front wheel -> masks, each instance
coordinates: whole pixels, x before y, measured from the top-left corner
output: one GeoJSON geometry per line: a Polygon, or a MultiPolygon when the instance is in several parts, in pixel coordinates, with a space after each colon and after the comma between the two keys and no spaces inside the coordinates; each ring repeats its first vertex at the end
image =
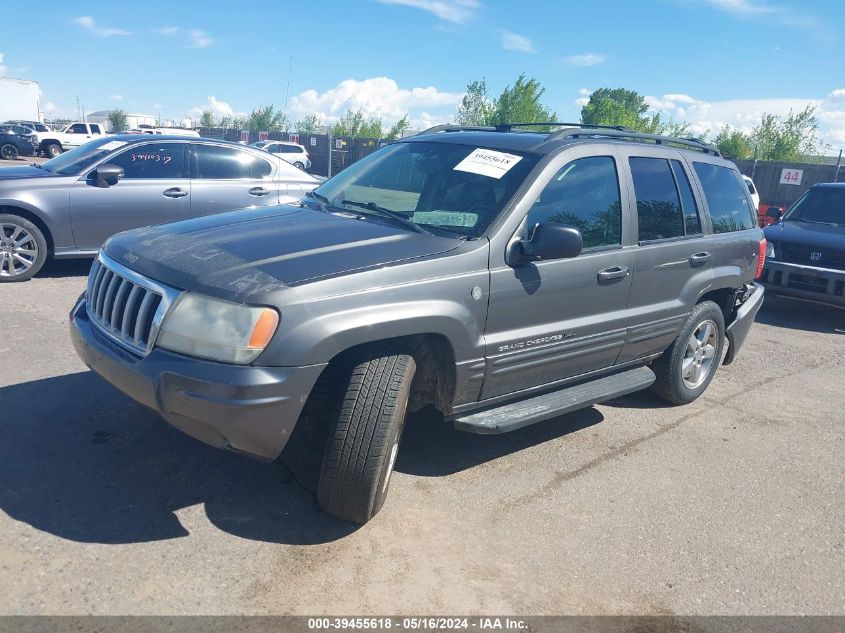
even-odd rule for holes
{"type": "Polygon", "coordinates": [[[391,474],[394,466],[405,421],[407,406],[416,366],[414,358],[395,344],[388,343],[382,348],[371,346],[357,356],[348,375],[339,411],[330,430],[322,463],[317,495],[319,505],[325,512],[355,523],[365,523],[378,513],[386,498],[391,474]]]}
{"type": "Polygon", "coordinates": [[[300,170],[304,170],[305,168],[304,164],[301,162],[296,162],[294,163],[293,163],[295,167],[299,168],[300,170]]]}
{"type": "Polygon", "coordinates": [[[26,219],[12,215],[0,214],[0,283],[9,282],[18,282],[27,280],[37,273],[43,266],[47,257],[47,245],[45,237],[36,225],[26,219]]]}
{"type": "Polygon", "coordinates": [[[16,146],[10,143],[0,145],[0,157],[5,160],[18,160],[19,152],[16,146]]]}
{"type": "Polygon", "coordinates": [[[681,332],[674,342],[652,365],[657,378],[652,388],[655,393],[669,403],[678,405],[692,402],[704,392],[712,380],[720,362],[724,346],[725,334],[724,316],[721,310],[714,302],[706,301],[696,305],[681,332]]]}

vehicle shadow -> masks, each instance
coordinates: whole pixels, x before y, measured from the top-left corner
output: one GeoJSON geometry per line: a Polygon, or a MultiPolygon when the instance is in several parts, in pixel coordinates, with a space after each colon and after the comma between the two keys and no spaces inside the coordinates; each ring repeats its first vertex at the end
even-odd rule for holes
{"type": "Polygon", "coordinates": [[[42,270],[38,272],[35,278],[48,278],[83,277],[88,275],[92,265],[92,258],[73,258],[75,259],[53,260],[48,260],[42,270]]]}
{"type": "MultiPolygon", "coordinates": [[[[14,519],[59,537],[80,542],[118,544],[165,540],[189,535],[175,513],[201,503],[208,518],[219,529],[246,539],[289,544],[314,544],[335,541],[354,532],[359,527],[324,514],[316,506],[314,495],[323,445],[308,434],[308,425],[300,425],[279,460],[271,464],[255,462],[238,455],[208,447],[169,426],[156,414],[130,400],[90,371],[0,387],[0,411],[17,411],[0,419],[4,440],[0,445],[0,508],[14,519]]],[[[600,412],[589,409],[501,436],[477,436],[456,431],[431,408],[410,416],[397,466],[399,472],[422,476],[445,476],[601,422],[600,412]]]]}
{"type": "Polygon", "coordinates": [[[762,308],[756,318],[756,322],[777,327],[802,330],[821,333],[845,334],[845,309],[835,306],[777,295],[770,293],[766,295],[762,308]]]}

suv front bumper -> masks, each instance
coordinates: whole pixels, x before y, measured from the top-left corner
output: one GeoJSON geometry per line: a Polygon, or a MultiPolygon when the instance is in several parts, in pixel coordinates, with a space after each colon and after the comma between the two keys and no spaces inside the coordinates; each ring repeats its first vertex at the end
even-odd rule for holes
{"type": "Polygon", "coordinates": [[[75,349],[85,364],[121,391],[140,403],[158,412],[166,421],[193,437],[218,448],[225,448],[266,461],[274,460],[281,452],[287,442],[313,386],[325,365],[280,368],[231,365],[193,358],[155,348],[142,359],[123,349],[109,339],[90,321],[83,296],[77,302],[70,314],[70,334],[75,349]]]}
{"type": "Polygon", "coordinates": [[[841,306],[845,306],[845,271],[820,267],[808,266],[769,259],[766,262],[761,281],[773,293],[818,301],[841,306]]]}

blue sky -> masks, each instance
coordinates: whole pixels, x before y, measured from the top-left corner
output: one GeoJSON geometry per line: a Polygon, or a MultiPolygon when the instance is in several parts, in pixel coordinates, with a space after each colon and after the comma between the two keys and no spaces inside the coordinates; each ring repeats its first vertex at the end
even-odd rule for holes
{"type": "MultiPolygon", "coordinates": [[[[43,1],[37,4],[38,36],[29,28],[7,29],[0,41],[0,75],[37,80],[43,92],[42,107],[53,114],[73,114],[77,96],[88,111],[118,108],[177,120],[210,107],[218,114],[246,112],[261,104],[284,105],[289,61],[294,57],[288,104],[292,119],[314,110],[329,122],[352,106],[381,116],[388,122],[409,111],[415,127],[449,121],[468,81],[485,76],[494,95],[523,71],[546,86],[545,102],[564,120],[578,120],[579,102],[594,88],[623,86],[647,95],[652,106],[670,118],[691,120],[698,132],[727,123],[749,128],[764,111],[782,114],[809,103],[819,106],[825,138],[837,147],[845,145],[845,17],[840,0],[790,2],[783,0],[621,0],[497,2],[490,0],[251,1],[226,6],[215,3],[146,1],[142,3],[43,1]]],[[[15,1],[3,0],[7,14],[15,1]]]]}

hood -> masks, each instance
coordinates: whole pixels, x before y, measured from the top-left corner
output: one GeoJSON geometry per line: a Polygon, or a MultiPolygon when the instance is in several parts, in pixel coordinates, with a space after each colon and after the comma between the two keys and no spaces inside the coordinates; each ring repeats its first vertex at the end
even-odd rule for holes
{"type": "Polygon", "coordinates": [[[787,221],[765,227],[765,238],[776,243],[791,244],[804,247],[825,247],[845,251],[845,226],[837,226],[804,222],[787,221]]]}
{"type": "Polygon", "coordinates": [[[445,252],[460,246],[459,240],[416,233],[371,221],[344,217],[295,206],[280,206],[247,209],[130,231],[113,236],[103,247],[108,256],[135,271],[176,288],[195,291],[230,300],[243,301],[253,294],[322,278],[445,252]]]}
{"type": "Polygon", "coordinates": [[[3,167],[0,171],[0,181],[29,178],[57,177],[57,175],[43,169],[30,165],[3,167]]]}

